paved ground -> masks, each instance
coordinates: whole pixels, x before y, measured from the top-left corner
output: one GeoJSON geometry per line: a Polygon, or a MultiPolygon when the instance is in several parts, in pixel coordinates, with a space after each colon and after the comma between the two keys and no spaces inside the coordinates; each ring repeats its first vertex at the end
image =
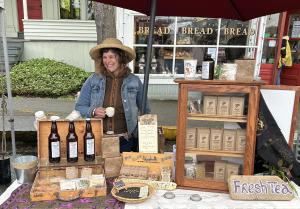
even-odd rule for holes
{"type": "MultiPolygon", "coordinates": [[[[49,116],[53,115],[57,115],[63,118],[67,116],[74,108],[75,99],[62,99],[40,98],[34,98],[14,97],[13,100],[15,134],[16,134],[16,149],[17,155],[37,155],[36,148],[36,132],[33,125],[34,117],[34,113],[39,110],[43,110],[49,116]]],[[[169,125],[174,126],[176,125],[177,111],[177,101],[163,100],[151,100],[150,103],[152,113],[158,115],[158,125],[169,125]]],[[[9,132],[6,133],[7,137],[7,143],[8,151],[11,152],[10,125],[7,121],[9,116],[6,116],[5,130],[9,132]]],[[[176,142],[173,141],[166,141],[166,147],[169,148],[176,142]]],[[[8,187],[9,185],[0,185],[0,194],[8,187]]],[[[2,134],[2,119],[0,119],[0,131],[2,134]]],[[[16,179],[15,178],[14,172],[12,170],[12,180],[16,179]]],[[[170,149],[165,150],[170,152],[170,149]]]]}

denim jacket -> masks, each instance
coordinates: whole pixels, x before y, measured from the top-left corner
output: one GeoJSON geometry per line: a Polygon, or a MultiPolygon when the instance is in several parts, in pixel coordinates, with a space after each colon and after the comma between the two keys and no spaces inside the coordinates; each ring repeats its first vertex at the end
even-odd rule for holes
{"type": "MultiPolygon", "coordinates": [[[[124,78],[123,83],[121,89],[122,102],[124,110],[126,121],[128,134],[133,134],[133,136],[137,137],[137,130],[138,116],[142,106],[142,84],[139,78],[135,74],[130,73],[127,77],[124,78]]],[[[82,117],[92,117],[92,111],[97,107],[102,107],[104,101],[106,82],[106,77],[100,74],[93,73],[90,77],[86,80],[81,89],[80,95],[75,105],[75,110],[79,111],[82,117]]],[[[146,109],[146,113],[150,113],[150,109],[147,101],[146,109]]]]}

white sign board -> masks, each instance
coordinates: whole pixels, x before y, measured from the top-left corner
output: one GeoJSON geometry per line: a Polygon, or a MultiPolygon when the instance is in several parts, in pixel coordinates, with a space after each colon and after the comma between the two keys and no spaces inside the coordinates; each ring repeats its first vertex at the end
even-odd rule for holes
{"type": "Polygon", "coordinates": [[[261,89],[261,92],[264,99],[271,113],[279,127],[287,142],[289,142],[290,131],[294,106],[295,95],[295,91],[291,90],[279,90],[265,89],[261,89]]]}
{"type": "Polygon", "coordinates": [[[146,153],[158,153],[158,142],[157,123],[157,115],[152,114],[148,114],[148,115],[139,116],[138,126],[139,144],[139,152],[146,153]]]}
{"type": "Polygon", "coordinates": [[[291,37],[294,38],[299,38],[300,36],[300,21],[293,21],[292,33],[291,37]]]}

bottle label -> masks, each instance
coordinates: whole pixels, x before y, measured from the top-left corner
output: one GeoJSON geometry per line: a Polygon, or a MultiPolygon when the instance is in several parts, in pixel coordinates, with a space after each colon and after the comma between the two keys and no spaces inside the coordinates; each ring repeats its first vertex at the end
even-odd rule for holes
{"type": "Polygon", "coordinates": [[[86,150],[87,148],[86,153],[87,155],[91,155],[95,154],[94,145],[94,139],[87,139],[86,144],[86,150]]]}
{"type": "Polygon", "coordinates": [[[77,142],[69,142],[69,157],[72,158],[77,158],[78,154],[77,153],[77,142]]]}
{"type": "Polygon", "coordinates": [[[203,61],[202,64],[202,79],[209,79],[209,72],[210,68],[209,70],[210,65],[208,61],[203,61]]]}
{"type": "Polygon", "coordinates": [[[55,142],[51,142],[51,146],[52,156],[50,157],[55,158],[61,157],[60,156],[60,146],[59,141],[55,142]]]}

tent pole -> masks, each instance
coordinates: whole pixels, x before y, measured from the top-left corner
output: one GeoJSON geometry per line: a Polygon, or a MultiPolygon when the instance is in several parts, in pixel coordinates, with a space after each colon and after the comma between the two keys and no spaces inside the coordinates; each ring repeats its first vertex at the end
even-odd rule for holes
{"type": "Polygon", "coordinates": [[[144,75],[143,89],[142,102],[142,108],[141,115],[144,115],[146,112],[147,97],[149,80],[149,76],[152,58],[152,49],[153,41],[154,27],[156,12],[156,4],[157,0],[151,0],[151,11],[150,18],[149,33],[147,45],[146,58],[146,63],[144,75]]]}
{"type": "Polygon", "coordinates": [[[0,25],[3,27],[1,28],[2,34],[2,40],[3,44],[4,56],[5,69],[7,89],[8,99],[9,118],[9,122],[11,127],[11,131],[12,149],[13,159],[15,158],[16,154],[15,135],[14,125],[13,108],[12,96],[11,89],[11,82],[10,77],[9,66],[8,53],[6,36],[5,27],[5,18],[4,11],[0,6],[0,17],[1,23],[0,25]]]}

